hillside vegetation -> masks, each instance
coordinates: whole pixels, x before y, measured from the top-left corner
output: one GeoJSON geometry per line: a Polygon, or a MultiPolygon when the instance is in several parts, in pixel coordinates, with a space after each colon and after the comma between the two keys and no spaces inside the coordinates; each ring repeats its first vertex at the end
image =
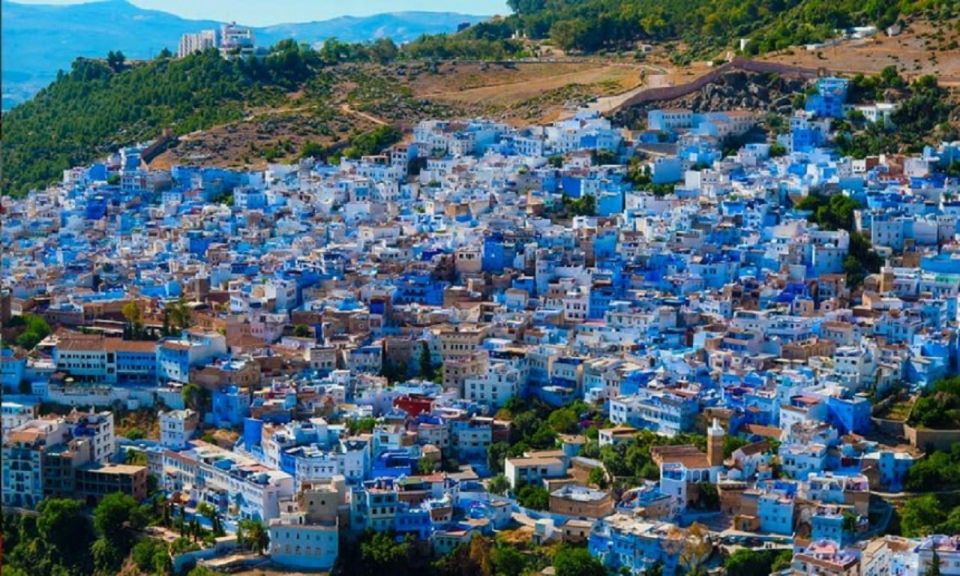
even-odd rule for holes
{"type": "Polygon", "coordinates": [[[164,58],[124,70],[121,65],[111,68],[106,62],[77,59],[69,73],[62,74],[32,100],[16,107],[3,117],[3,150],[4,168],[0,182],[0,189],[13,195],[24,194],[29,188],[56,180],[65,168],[93,159],[121,145],[158,135],[162,128],[170,127],[180,134],[241,118],[246,104],[278,102],[284,89],[306,72],[298,67],[274,68],[272,63],[285,57],[281,54],[269,58],[262,68],[252,68],[242,61],[228,62],[211,51],[179,60],[164,58]]]}
{"type": "MultiPolygon", "coordinates": [[[[139,60],[152,58],[163,46],[175,51],[182,34],[220,27],[221,22],[183,18],[167,12],[138,6],[128,0],[85,2],[49,2],[42,4],[0,0],[0,27],[5,55],[2,68],[2,97],[4,111],[28,99],[55,79],[58,69],[68,70],[75,57],[98,57],[113,49],[123,51],[129,58],[139,60]]],[[[455,31],[460,24],[482,21],[486,17],[446,12],[391,12],[359,17],[343,16],[328,20],[290,23],[252,28],[258,45],[269,46],[290,37],[313,45],[335,36],[342,41],[358,42],[386,36],[399,43],[412,41],[424,34],[435,34],[455,31]]]]}
{"type": "MultiPolygon", "coordinates": [[[[522,76],[509,61],[487,67],[486,62],[529,56],[537,49],[535,43],[517,38],[545,39],[569,51],[622,50],[646,40],[667,42],[674,57],[708,54],[742,36],[751,38],[747,51],[762,51],[829,36],[838,27],[871,23],[882,26],[904,18],[923,17],[933,21],[956,17],[960,0],[867,0],[863,2],[815,0],[680,0],[668,3],[652,0],[509,0],[514,15],[475,24],[456,34],[424,36],[401,47],[386,38],[367,43],[344,43],[331,38],[316,50],[288,39],[275,45],[264,59],[226,61],[213,51],[175,60],[166,50],[154,60],[128,64],[117,52],[108,60],[79,59],[36,97],[3,115],[1,193],[19,195],[58,179],[64,169],[93,160],[124,145],[156,137],[166,128],[183,137],[178,147],[163,157],[163,162],[218,162],[230,166],[259,166],[266,161],[294,159],[307,148],[333,155],[353,145],[353,139],[385,123],[408,126],[422,117],[448,117],[469,114],[532,121],[545,120],[567,105],[628,90],[639,84],[643,65],[630,58],[584,58],[598,73],[573,72],[563,77],[559,71],[577,58],[545,64],[556,71],[521,85],[507,86],[503,80],[522,76]],[[474,79],[450,68],[464,68],[483,62],[474,79]],[[452,88],[438,86],[449,73],[455,76],[452,88]]],[[[946,122],[943,90],[917,83],[910,111],[929,105],[933,113],[910,136],[946,122]]],[[[857,156],[891,148],[892,135],[859,130],[854,125],[840,145],[857,156]]]]}
{"type": "Polygon", "coordinates": [[[153,61],[129,63],[116,54],[109,60],[77,59],[71,69],[29,101],[4,114],[2,149],[5,169],[0,174],[0,192],[19,196],[59,179],[64,168],[89,162],[123,146],[156,137],[167,127],[180,137],[180,143],[157,158],[157,167],[200,162],[231,167],[263,167],[265,162],[293,160],[308,151],[326,156],[363,149],[355,144],[384,123],[406,128],[420,119],[475,115],[536,121],[561,109],[571,97],[559,84],[576,83],[580,100],[630,89],[641,80],[638,65],[583,63],[549,63],[519,66],[427,58],[425,54],[473,54],[481,60],[495,59],[511,41],[432,36],[400,48],[387,38],[361,45],[329,40],[316,50],[287,40],[276,45],[264,60],[224,60],[212,51],[177,60],[164,53],[153,61]],[[549,103],[532,98],[534,94],[554,94],[549,103]],[[481,90],[494,84],[496,88],[490,95],[481,90]]]}
{"type": "MultiPolygon", "coordinates": [[[[369,62],[389,61],[397,57],[397,48],[389,39],[365,45],[328,42],[319,51],[288,41],[278,43],[266,58],[228,61],[211,51],[176,60],[164,55],[150,62],[127,65],[120,56],[108,61],[76,59],[69,73],[63,73],[32,100],[16,107],[3,117],[3,142],[4,169],[0,178],[0,188],[5,194],[20,195],[59,178],[64,169],[92,160],[121,146],[158,136],[165,127],[180,135],[242,120],[253,111],[307,107],[315,120],[316,136],[340,140],[332,130],[337,115],[328,102],[339,80],[335,68],[340,61],[369,62]]],[[[395,110],[410,111],[400,100],[410,100],[410,94],[399,93],[390,99],[391,83],[374,78],[353,78],[353,92],[367,88],[359,108],[374,107],[382,100],[395,110]]],[[[338,127],[350,137],[349,124],[338,127]]]]}
{"type": "MultiPolygon", "coordinates": [[[[508,0],[515,15],[500,25],[504,28],[516,29],[535,39],[550,39],[563,49],[591,52],[603,49],[628,49],[640,41],[681,41],[689,47],[685,54],[702,56],[723,47],[731,47],[737,38],[751,38],[745,50],[752,55],[799,44],[821,41],[833,35],[835,29],[870,24],[883,28],[907,17],[922,16],[933,20],[955,17],[960,9],[959,0],[732,0],[678,0],[671,2],[656,0],[508,0]]],[[[476,25],[467,30],[475,31],[483,25],[476,25]]]]}

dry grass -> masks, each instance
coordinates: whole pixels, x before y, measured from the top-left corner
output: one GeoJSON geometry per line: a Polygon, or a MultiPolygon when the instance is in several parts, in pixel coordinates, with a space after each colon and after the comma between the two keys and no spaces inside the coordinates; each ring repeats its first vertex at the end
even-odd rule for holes
{"type": "Polygon", "coordinates": [[[912,24],[898,36],[890,37],[880,34],[873,38],[864,40],[849,40],[835,46],[812,52],[801,47],[793,48],[791,53],[767,55],[767,60],[814,68],[824,68],[833,72],[874,74],[889,66],[896,66],[902,75],[911,78],[927,74],[937,75],[943,85],[960,85],[960,21],[956,19],[937,23],[917,22],[912,24]]]}
{"type": "Polygon", "coordinates": [[[498,106],[509,106],[538,96],[546,92],[570,85],[583,85],[597,87],[596,95],[604,95],[630,90],[642,82],[643,69],[639,66],[624,64],[599,64],[591,61],[575,62],[518,64],[513,69],[491,64],[484,72],[479,65],[459,66],[449,70],[439,77],[420,77],[412,85],[417,93],[425,97],[471,104],[484,104],[498,106]]]}
{"type": "Polygon", "coordinates": [[[328,146],[344,142],[353,135],[373,128],[380,122],[394,122],[408,128],[427,115],[483,116],[516,123],[543,122],[555,119],[566,113],[570,105],[579,105],[596,97],[621,94],[641,85],[648,67],[630,61],[584,59],[559,62],[520,63],[513,65],[447,62],[432,70],[424,65],[399,64],[385,67],[357,65],[343,66],[329,98],[316,101],[301,91],[289,94],[281,107],[251,109],[244,119],[181,137],[179,145],[159,155],[150,165],[161,170],[175,164],[206,164],[233,168],[262,169],[267,166],[264,150],[285,146],[275,161],[292,161],[305,141],[328,146]],[[438,106],[421,106],[417,103],[433,103],[438,106]]]}
{"type": "Polygon", "coordinates": [[[115,432],[117,436],[126,436],[131,430],[138,429],[144,432],[147,439],[158,440],[160,436],[159,431],[159,422],[157,414],[154,410],[145,409],[125,413],[115,424],[115,432]]]}
{"type": "Polygon", "coordinates": [[[515,529],[509,530],[505,530],[499,533],[497,537],[500,541],[513,545],[524,545],[528,544],[532,541],[533,533],[533,529],[526,526],[522,526],[515,529]]]}
{"type": "Polygon", "coordinates": [[[917,397],[911,396],[886,405],[886,409],[876,415],[881,418],[898,421],[906,421],[909,416],[917,397]]]}
{"type": "Polygon", "coordinates": [[[286,141],[293,152],[282,155],[277,161],[290,161],[296,157],[297,152],[305,142],[315,142],[324,145],[333,145],[348,138],[351,134],[371,129],[376,125],[364,118],[353,115],[344,115],[332,119],[316,117],[309,108],[292,110],[261,111],[240,121],[185,136],[176,147],[164,152],[151,163],[152,168],[165,168],[175,164],[206,164],[226,167],[262,170],[266,168],[267,161],[262,154],[264,150],[279,146],[286,141]]]}
{"type": "MultiPolygon", "coordinates": [[[[549,122],[570,115],[577,106],[599,99],[592,107],[605,112],[628,94],[644,87],[684,84],[709,71],[710,65],[701,61],[682,68],[674,67],[656,52],[643,64],[627,58],[579,58],[512,64],[447,62],[436,65],[401,63],[388,66],[346,65],[333,74],[339,77],[328,97],[313,101],[302,91],[291,93],[281,107],[251,110],[245,119],[183,137],[179,145],[156,158],[151,167],[165,168],[175,164],[203,164],[260,170],[266,167],[265,151],[284,146],[276,161],[282,162],[295,160],[302,145],[308,141],[327,146],[345,142],[358,133],[374,128],[379,120],[409,128],[424,117],[487,117],[518,125],[549,122]]],[[[914,24],[898,37],[879,36],[865,41],[852,41],[814,53],[800,47],[786,53],[768,55],[763,59],[837,72],[873,74],[893,64],[908,78],[931,73],[938,75],[942,84],[960,86],[960,21],[914,24]]]]}

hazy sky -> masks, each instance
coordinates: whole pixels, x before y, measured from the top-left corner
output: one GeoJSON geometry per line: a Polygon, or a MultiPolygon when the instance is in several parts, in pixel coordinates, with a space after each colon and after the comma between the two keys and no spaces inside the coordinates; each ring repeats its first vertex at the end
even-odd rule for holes
{"type": "MultiPolygon", "coordinates": [[[[510,13],[505,0],[283,0],[132,0],[133,4],[141,7],[169,12],[189,19],[210,19],[222,21],[236,21],[243,24],[260,26],[288,22],[298,22],[327,19],[343,15],[359,16],[387,12],[416,10],[431,11],[447,11],[482,15],[505,14],[510,13]]],[[[83,0],[13,0],[19,2],[37,4],[80,4],[83,0]]]]}

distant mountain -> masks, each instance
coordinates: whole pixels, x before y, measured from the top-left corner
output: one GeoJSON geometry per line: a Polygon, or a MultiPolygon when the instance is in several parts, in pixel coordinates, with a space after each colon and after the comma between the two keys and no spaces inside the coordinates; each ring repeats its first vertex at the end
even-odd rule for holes
{"type": "MultiPolygon", "coordinates": [[[[166,12],[140,8],[124,0],[113,0],[67,5],[22,4],[5,0],[0,0],[1,17],[3,110],[29,98],[55,78],[59,69],[69,70],[72,61],[78,56],[101,57],[111,50],[120,50],[130,59],[145,59],[155,56],[164,46],[174,52],[183,33],[219,26],[219,22],[204,20],[188,20],[166,12]]],[[[362,17],[341,17],[324,21],[284,24],[254,29],[258,45],[269,45],[287,37],[315,44],[333,36],[345,41],[361,41],[389,37],[398,42],[409,41],[421,35],[455,31],[460,23],[481,21],[486,17],[453,13],[399,12],[362,17]]]]}
{"type": "Polygon", "coordinates": [[[273,44],[285,38],[292,38],[313,43],[334,36],[343,41],[355,42],[373,40],[380,38],[390,38],[399,43],[413,40],[424,34],[455,32],[460,24],[467,22],[472,24],[486,19],[488,17],[448,12],[431,12],[409,11],[405,12],[386,13],[363,17],[344,16],[328,20],[302,23],[282,24],[255,29],[257,40],[264,44],[273,44]]]}

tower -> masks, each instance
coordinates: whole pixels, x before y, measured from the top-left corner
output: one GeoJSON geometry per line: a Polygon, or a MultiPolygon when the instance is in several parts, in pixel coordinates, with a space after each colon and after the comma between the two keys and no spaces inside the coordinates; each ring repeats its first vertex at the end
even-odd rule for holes
{"type": "Polygon", "coordinates": [[[711,467],[717,467],[723,465],[724,453],[724,445],[725,431],[719,424],[715,417],[707,431],[707,457],[711,467]]]}

